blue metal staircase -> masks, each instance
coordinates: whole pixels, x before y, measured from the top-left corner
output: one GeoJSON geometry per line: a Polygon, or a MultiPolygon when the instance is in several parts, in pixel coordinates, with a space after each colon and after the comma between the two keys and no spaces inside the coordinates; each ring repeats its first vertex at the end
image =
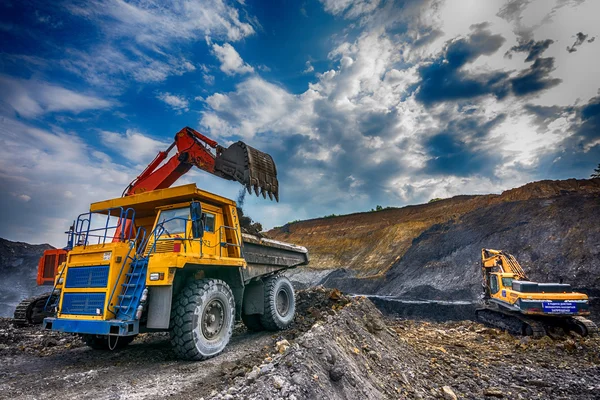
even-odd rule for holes
{"type": "Polygon", "coordinates": [[[142,294],[145,288],[146,277],[148,264],[148,257],[144,257],[136,256],[130,264],[130,268],[126,275],[125,283],[122,284],[121,294],[118,295],[119,301],[115,308],[117,312],[116,320],[134,320],[137,308],[140,304],[142,294]]]}

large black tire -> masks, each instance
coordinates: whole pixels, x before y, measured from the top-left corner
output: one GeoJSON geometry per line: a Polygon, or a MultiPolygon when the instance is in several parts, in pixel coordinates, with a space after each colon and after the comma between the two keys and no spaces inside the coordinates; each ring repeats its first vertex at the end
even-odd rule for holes
{"type": "Polygon", "coordinates": [[[178,357],[188,360],[203,360],[219,354],[226,346],[231,338],[234,325],[235,304],[234,297],[230,288],[224,281],[216,279],[202,279],[189,283],[178,295],[173,305],[171,313],[171,344],[178,357]]]}
{"type": "Polygon", "coordinates": [[[282,275],[274,275],[264,280],[264,312],[261,317],[261,323],[264,328],[271,331],[283,330],[288,328],[293,323],[295,312],[295,296],[293,287],[288,278],[282,275]]]}
{"type": "Polygon", "coordinates": [[[242,314],[242,320],[248,330],[257,332],[262,330],[263,332],[264,328],[261,322],[261,315],[259,314],[242,314]]]}
{"type": "Polygon", "coordinates": [[[108,336],[90,335],[82,335],[82,339],[87,346],[93,349],[98,350],[109,350],[113,347],[113,350],[120,349],[124,348],[134,340],[136,335],[130,336],[115,337],[110,337],[110,347],[109,344],[109,340],[108,336]]]}

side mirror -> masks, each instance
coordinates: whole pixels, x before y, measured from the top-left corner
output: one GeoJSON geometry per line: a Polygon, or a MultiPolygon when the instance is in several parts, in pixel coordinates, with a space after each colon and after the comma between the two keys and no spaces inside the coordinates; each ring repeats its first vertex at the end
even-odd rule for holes
{"type": "Polygon", "coordinates": [[[202,210],[201,203],[195,201],[190,203],[190,214],[192,225],[192,234],[194,238],[202,238],[204,233],[204,221],[202,217],[203,215],[202,210]]]}

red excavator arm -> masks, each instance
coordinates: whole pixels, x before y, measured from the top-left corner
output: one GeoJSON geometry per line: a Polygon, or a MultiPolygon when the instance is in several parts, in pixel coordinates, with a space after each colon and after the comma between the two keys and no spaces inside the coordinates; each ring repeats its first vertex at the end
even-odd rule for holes
{"type": "Polygon", "coordinates": [[[275,165],[271,156],[255,149],[240,141],[233,144],[226,149],[217,144],[217,142],[189,127],[185,127],[176,134],[174,141],[167,150],[161,151],[142,173],[127,187],[123,194],[125,196],[169,187],[179,178],[190,170],[193,166],[225,179],[239,181],[251,193],[253,188],[256,195],[262,194],[265,199],[267,195],[272,199],[279,200],[278,185],[275,165]],[[177,152],[167,161],[163,164],[173,147],[177,147],[177,152]],[[215,149],[214,155],[211,149],[215,149]]]}

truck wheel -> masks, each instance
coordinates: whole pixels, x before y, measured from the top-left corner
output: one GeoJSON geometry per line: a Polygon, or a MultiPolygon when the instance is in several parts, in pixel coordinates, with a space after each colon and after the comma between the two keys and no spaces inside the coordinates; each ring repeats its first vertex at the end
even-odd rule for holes
{"type": "Polygon", "coordinates": [[[293,287],[289,279],[282,275],[274,275],[264,280],[264,312],[261,316],[261,324],[266,329],[272,331],[287,329],[293,321],[295,312],[295,297],[293,287]]]}
{"type": "Polygon", "coordinates": [[[116,338],[117,337],[110,337],[110,348],[109,345],[109,341],[108,336],[90,335],[82,335],[82,339],[87,346],[93,349],[98,350],[109,350],[112,346],[114,350],[115,349],[121,349],[125,347],[129,344],[134,340],[136,335],[132,336],[124,336],[116,338]]]}
{"type": "Polygon", "coordinates": [[[230,288],[224,281],[216,279],[201,279],[189,283],[179,294],[173,305],[171,316],[171,343],[175,352],[180,358],[188,360],[203,360],[216,355],[222,351],[228,343],[231,337],[233,329],[235,304],[233,295],[230,288]]]}
{"type": "Polygon", "coordinates": [[[256,332],[265,330],[261,322],[261,315],[259,314],[242,314],[242,320],[248,330],[252,331],[256,331],[256,332]]]}

